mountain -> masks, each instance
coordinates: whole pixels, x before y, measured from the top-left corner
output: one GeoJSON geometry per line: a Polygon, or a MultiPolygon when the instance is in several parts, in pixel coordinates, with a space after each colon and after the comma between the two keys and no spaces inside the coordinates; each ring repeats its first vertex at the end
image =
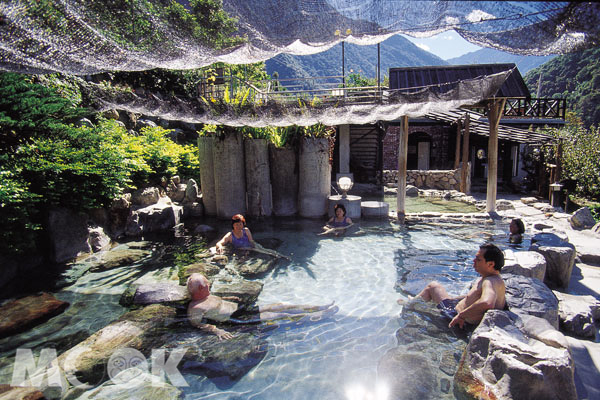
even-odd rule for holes
{"type": "Polygon", "coordinates": [[[536,93],[539,84],[540,90],[540,97],[561,97],[567,99],[567,108],[575,110],[586,126],[600,125],[600,47],[579,52],[559,56],[531,71],[523,77],[532,94],[536,93]]]}
{"type": "Polygon", "coordinates": [[[465,54],[461,56],[453,58],[447,60],[448,64],[455,65],[484,64],[495,63],[514,63],[517,65],[519,72],[523,75],[532,69],[551,60],[556,56],[552,55],[548,56],[528,56],[516,55],[489,48],[484,48],[479,50],[465,54]]]}
{"type": "MultiPolygon", "coordinates": [[[[342,44],[338,44],[327,51],[311,55],[300,56],[281,54],[266,61],[267,73],[272,74],[277,71],[280,79],[288,78],[338,76],[342,74],[342,44]]],[[[388,70],[393,67],[401,67],[435,65],[447,65],[444,60],[420,48],[401,36],[395,35],[380,44],[381,72],[381,81],[389,75],[388,70]]],[[[358,73],[365,78],[376,78],[377,56],[377,45],[360,46],[349,43],[345,43],[344,47],[346,76],[352,73],[358,73]]]]}

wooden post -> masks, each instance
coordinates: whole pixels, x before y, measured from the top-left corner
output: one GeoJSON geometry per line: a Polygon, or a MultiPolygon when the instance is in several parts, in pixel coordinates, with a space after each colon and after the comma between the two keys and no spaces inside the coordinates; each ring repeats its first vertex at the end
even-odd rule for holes
{"type": "Polygon", "coordinates": [[[503,111],[506,99],[502,99],[500,100],[493,100],[489,103],[488,110],[489,130],[488,153],[488,175],[487,186],[486,209],[487,212],[496,212],[497,181],[498,169],[498,127],[503,111]]]}
{"type": "Polygon", "coordinates": [[[397,215],[398,219],[401,224],[405,224],[405,205],[407,173],[407,160],[408,138],[409,133],[408,130],[408,116],[402,116],[401,119],[398,150],[398,172],[397,176],[398,180],[397,189],[397,215]]]}
{"type": "Polygon", "coordinates": [[[463,136],[462,159],[461,181],[460,184],[460,191],[466,194],[470,191],[468,186],[467,181],[469,177],[468,174],[470,173],[469,166],[469,150],[470,128],[470,116],[468,112],[465,116],[463,136]]]}
{"type": "Polygon", "coordinates": [[[557,145],[556,166],[556,172],[555,181],[550,183],[557,183],[561,181],[562,177],[562,169],[563,147],[563,140],[559,138],[558,147],[557,145]]]}
{"type": "Polygon", "coordinates": [[[461,131],[461,123],[460,119],[457,120],[456,141],[455,160],[454,165],[454,169],[458,169],[460,161],[460,157],[461,131]]]}

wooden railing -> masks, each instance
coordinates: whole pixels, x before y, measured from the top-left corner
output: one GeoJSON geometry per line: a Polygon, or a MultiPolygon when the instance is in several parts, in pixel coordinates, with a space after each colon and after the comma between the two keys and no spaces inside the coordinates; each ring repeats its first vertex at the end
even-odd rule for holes
{"type": "MultiPolygon", "coordinates": [[[[524,118],[531,119],[535,118],[540,119],[560,119],[565,120],[566,116],[566,99],[562,98],[558,99],[552,98],[532,98],[528,99],[518,98],[507,98],[504,109],[503,118],[524,118]]],[[[475,110],[485,114],[485,110],[483,108],[475,110]]]]}

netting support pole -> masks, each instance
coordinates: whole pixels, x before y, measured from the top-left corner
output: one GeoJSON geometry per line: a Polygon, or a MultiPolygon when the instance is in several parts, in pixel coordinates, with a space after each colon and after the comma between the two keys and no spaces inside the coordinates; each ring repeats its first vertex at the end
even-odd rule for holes
{"type": "Polygon", "coordinates": [[[400,126],[398,154],[398,172],[397,177],[398,181],[397,186],[397,216],[398,220],[401,224],[405,224],[405,218],[406,214],[405,209],[406,187],[407,175],[407,160],[408,138],[409,133],[408,116],[402,116],[400,126]]]}
{"type": "Polygon", "coordinates": [[[454,170],[458,169],[460,162],[460,155],[461,135],[462,125],[460,119],[459,119],[455,122],[457,123],[456,136],[456,144],[455,155],[454,170]]]}
{"type": "Polygon", "coordinates": [[[466,194],[471,190],[468,184],[468,180],[470,171],[469,166],[469,156],[470,122],[470,114],[466,112],[464,123],[463,137],[462,152],[462,165],[461,174],[460,191],[466,194]]]}
{"type": "Polygon", "coordinates": [[[497,99],[490,101],[488,108],[489,132],[488,151],[488,176],[487,187],[486,208],[486,212],[490,213],[496,211],[497,184],[498,168],[498,126],[503,112],[506,99],[497,99]]]}

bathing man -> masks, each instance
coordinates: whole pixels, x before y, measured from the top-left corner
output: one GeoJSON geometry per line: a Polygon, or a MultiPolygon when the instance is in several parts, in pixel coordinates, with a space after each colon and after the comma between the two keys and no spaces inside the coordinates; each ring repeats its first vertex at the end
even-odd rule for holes
{"type": "MultiPolygon", "coordinates": [[[[430,282],[418,295],[425,300],[437,303],[443,314],[450,319],[449,328],[458,325],[461,329],[466,324],[475,325],[479,323],[488,309],[504,309],[506,305],[505,296],[505,284],[499,273],[504,264],[504,254],[499,248],[491,244],[486,244],[481,246],[475,257],[473,264],[474,269],[480,276],[466,295],[453,298],[448,294],[443,286],[437,282],[430,282]]],[[[402,303],[402,299],[397,302],[402,303]]]]}
{"type": "Polygon", "coordinates": [[[316,321],[326,316],[332,315],[338,311],[338,307],[332,304],[325,306],[273,304],[259,307],[254,305],[239,305],[233,301],[241,302],[237,296],[221,297],[210,294],[210,284],[206,277],[199,273],[194,273],[188,278],[187,287],[192,299],[188,306],[188,317],[192,325],[199,328],[205,332],[214,334],[220,340],[233,338],[232,334],[209,323],[206,323],[203,319],[219,322],[226,322],[238,324],[258,323],[262,321],[289,318],[299,319],[308,316],[311,321],[316,321]]]}

